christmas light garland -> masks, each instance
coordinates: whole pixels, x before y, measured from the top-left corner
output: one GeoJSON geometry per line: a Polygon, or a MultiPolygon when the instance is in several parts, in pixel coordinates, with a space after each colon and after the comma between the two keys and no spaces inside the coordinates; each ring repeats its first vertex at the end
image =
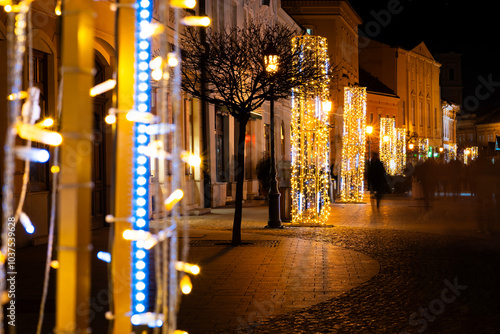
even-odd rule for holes
{"type": "Polygon", "coordinates": [[[341,182],[340,181],[341,196],[341,200],[345,202],[362,202],[364,190],[364,168],[365,144],[366,140],[365,135],[366,109],[366,87],[344,87],[344,117],[342,151],[341,182]]]}
{"type": "MultiPolygon", "coordinates": [[[[316,59],[316,64],[324,74],[323,78],[292,90],[292,134],[291,138],[292,150],[292,171],[291,176],[292,198],[292,224],[307,224],[318,225],[325,224],[329,215],[329,130],[328,125],[331,106],[328,87],[329,79],[327,74],[329,66],[326,38],[315,36],[301,36],[293,39],[292,44],[293,52],[299,49],[305,54],[310,54],[307,59],[316,59]]],[[[300,67],[300,59],[296,66],[300,67]]]]}
{"type": "Polygon", "coordinates": [[[398,175],[402,174],[405,167],[406,155],[406,134],[404,128],[395,128],[395,118],[380,118],[380,159],[383,163],[387,173],[391,175],[398,175]]]}

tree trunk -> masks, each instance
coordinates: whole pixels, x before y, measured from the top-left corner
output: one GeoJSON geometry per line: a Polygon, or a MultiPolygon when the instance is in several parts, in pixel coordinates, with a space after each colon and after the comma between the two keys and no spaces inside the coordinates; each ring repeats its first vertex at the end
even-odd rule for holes
{"type": "Polygon", "coordinates": [[[232,245],[241,245],[241,229],[242,211],[243,193],[244,171],[245,142],[246,126],[249,119],[244,119],[239,121],[239,134],[238,139],[237,162],[237,181],[236,188],[235,211],[233,224],[232,237],[232,245]]]}

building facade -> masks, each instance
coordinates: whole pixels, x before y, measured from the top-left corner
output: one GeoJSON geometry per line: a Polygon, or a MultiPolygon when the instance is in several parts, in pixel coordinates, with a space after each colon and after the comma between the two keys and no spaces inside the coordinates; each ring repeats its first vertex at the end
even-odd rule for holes
{"type": "MultiPolygon", "coordinates": [[[[203,175],[201,167],[185,167],[183,202],[187,211],[222,206],[235,199],[238,126],[236,120],[220,107],[209,104],[206,122],[202,116],[201,102],[183,94],[181,103],[182,149],[204,157],[204,163],[208,165],[208,174],[203,175]],[[206,127],[208,138],[204,144],[202,127],[206,127]],[[209,196],[205,197],[207,183],[209,196]],[[205,183],[207,177],[211,182],[205,183]]],[[[28,76],[30,64],[34,64],[34,83],[41,91],[40,104],[43,117],[55,117],[60,81],[60,17],[54,13],[55,4],[36,1],[32,3],[34,10],[32,31],[28,31],[33,40],[33,61],[29,61],[27,53],[25,59],[23,89],[29,86],[28,76]]],[[[92,206],[93,228],[105,226],[105,216],[112,212],[113,152],[113,126],[106,124],[104,120],[113,103],[113,93],[109,91],[94,98],[94,140],[92,145],[75,152],[75,161],[61,161],[61,170],[69,172],[79,158],[93,160],[92,179],[94,186],[92,193],[92,206]]],[[[211,19],[211,29],[223,29],[235,26],[242,26],[251,19],[270,24],[279,22],[295,29],[298,35],[304,31],[279,5],[279,1],[257,1],[207,0],[203,10],[211,19]]],[[[49,164],[32,164],[24,210],[33,220],[36,229],[32,237],[19,232],[18,245],[33,242],[45,242],[48,228],[51,182],[52,176],[49,170],[49,164]]],[[[256,164],[270,151],[269,105],[267,101],[255,114],[254,118],[247,125],[245,146],[245,180],[244,199],[249,199],[259,195],[259,184],[256,173],[256,164]]],[[[111,79],[116,71],[115,12],[110,9],[112,2],[96,1],[93,6],[96,13],[94,50],[95,58],[95,84],[111,79]]],[[[291,124],[291,105],[289,100],[275,102],[275,138],[280,184],[286,186],[291,162],[290,134],[291,124]]],[[[4,74],[0,79],[0,91],[7,96],[7,69],[6,12],[0,11],[0,72],[4,74]]],[[[21,191],[24,163],[16,160],[15,193],[17,200],[21,191]]],[[[151,112],[155,113],[158,105],[159,85],[152,80],[151,112]]],[[[0,104],[0,112],[3,118],[0,123],[0,130],[5,133],[7,126],[7,104],[0,104]]],[[[172,48],[174,32],[174,18],[172,14],[165,33],[172,48]]],[[[160,40],[152,38],[152,54],[158,53],[160,40]]],[[[155,0],[153,19],[158,21],[158,4],[155,0]]],[[[169,109],[168,115],[171,121],[172,113],[169,109]]],[[[0,156],[3,162],[3,149],[0,156]]],[[[6,139],[2,136],[1,143],[6,139]]]]}
{"type": "MultiPolygon", "coordinates": [[[[210,136],[207,145],[209,149],[208,161],[211,190],[210,207],[218,207],[235,200],[236,190],[236,168],[238,133],[238,121],[218,106],[208,105],[208,124],[210,136]]],[[[265,24],[271,24],[278,23],[286,25],[296,30],[298,35],[304,31],[279,5],[279,1],[260,1],[206,0],[206,12],[212,21],[212,29],[222,29],[234,26],[241,27],[250,20],[257,20],[265,24]]],[[[251,118],[247,125],[245,137],[245,163],[244,200],[255,198],[262,192],[257,178],[256,167],[259,160],[270,154],[270,107],[268,101],[263,106],[254,112],[255,117],[251,118]]],[[[288,187],[291,159],[290,134],[291,126],[291,105],[290,100],[276,101],[274,106],[275,118],[275,148],[278,171],[278,176],[280,187],[288,187]]],[[[200,206],[207,206],[206,203],[195,203],[200,206]]],[[[199,193],[203,193],[200,188],[199,193]]]]}
{"type": "Polygon", "coordinates": [[[330,93],[332,104],[332,113],[330,119],[330,125],[333,129],[330,133],[330,154],[331,162],[334,166],[333,171],[334,175],[340,175],[342,147],[344,96],[344,87],[359,85],[358,40],[358,26],[362,23],[361,19],[351,6],[348,1],[310,1],[282,0],[281,5],[292,18],[305,29],[308,34],[321,36],[327,39],[332,75],[330,79],[330,93]]]}
{"type": "Polygon", "coordinates": [[[396,127],[406,129],[409,136],[421,139],[428,140],[430,146],[437,149],[443,145],[443,117],[441,103],[439,76],[441,66],[433,57],[425,45],[421,43],[411,50],[407,50],[399,47],[394,47],[375,41],[369,41],[360,52],[360,65],[388,87],[393,90],[400,99],[399,111],[396,116],[396,127]]]}
{"type": "MultiPolygon", "coordinates": [[[[40,89],[40,98],[41,118],[55,118],[60,87],[60,34],[60,17],[54,13],[55,3],[35,1],[31,4],[33,11],[32,29],[26,32],[32,36],[33,51],[31,60],[26,50],[24,61],[23,76],[23,89],[26,90],[30,83],[29,71],[33,71],[32,85],[40,89]]],[[[93,99],[94,112],[94,136],[93,145],[83,145],[72,155],[75,159],[60,161],[61,169],[70,174],[79,159],[93,159],[92,176],[93,188],[91,201],[92,205],[92,228],[103,227],[105,215],[110,212],[111,204],[110,200],[112,173],[112,153],[111,126],[104,123],[104,118],[112,104],[112,93],[108,92],[93,99]]],[[[29,236],[23,231],[19,231],[16,242],[21,246],[33,242],[45,242],[48,231],[50,196],[52,184],[52,175],[49,169],[49,163],[30,163],[29,180],[23,210],[32,220],[36,228],[34,234],[29,236]]],[[[114,28],[114,15],[110,15],[110,3],[96,2],[94,6],[96,14],[94,49],[94,83],[97,84],[112,78],[116,59],[116,54],[112,32],[114,28]]],[[[8,96],[7,67],[7,55],[9,51],[7,45],[7,14],[2,10],[0,14],[0,70],[2,74],[0,84],[1,95],[8,96]]],[[[16,160],[14,179],[14,201],[17,205],[21,191],[24,168],[24,162],[16,160]]],[[[5,134],[7,127],[7,103],[1,103],[0,108],[2,118],[0,122],[0,132],[5,134]]],[[[41,143],[33,143],[33,147],[42,147],[41,143]]],[[[17,145],[22,145],[23,141],[17,139],[17,145]]],[[[3,150],[1,150],[0,158],[3,163],[3,150]]],[[[6,137],[1,136],[2,147],[6,137]]],[[[52,153],[54,149],[43,146],[52,153]]]]}
{"type": "Polygon", "coordinates": [[[367,87],[366,116],[366,126],[372,126],[373,132],[366,136],[368,148],[367,149],[367,159],[371,158],[371,152],[379,152],[380,146],[380,124],[382,118],[392,118],[396,119],[399,109],[400,101],[399,97],[395,95],[394,91],[382,83],[378,79],[362,68],[359,69],[360,77],[360,86],[367,87]]]}

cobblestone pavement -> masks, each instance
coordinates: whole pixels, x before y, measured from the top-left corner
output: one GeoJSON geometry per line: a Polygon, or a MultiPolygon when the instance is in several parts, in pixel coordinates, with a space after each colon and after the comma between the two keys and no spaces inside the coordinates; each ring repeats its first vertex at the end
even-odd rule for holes
{"type": "MultiPolygon", "coordinates": [[[[259,214],[266,214],[265,208],[262,212],[254,210],[254,217],[244,216],[243,231],[314,240],[361,252],[378,261],[380,265],[380,272],[366,283],[328,301],[296,311],[269,318],[242,329],[228,328],[226,333],[432,333],[500,333],[500,247],[498,234],[485,235],[477,233],[473,198],[456,199],[437,199],[430,210],[423,209],[417,202],[406,199],[392,199],[384,201],[380,211],[373,210],[369,205],[334,205],[332,217],[336,226],[329,228],[297,227],[280,230],[267,230],[257,225],[259,214]]],[[[223,219],[224,213],[214,210],[218,219],[212,220],[208,215],[204,221],[204,228],[220,228],[229,222],[223,219]]],[[[196,228],[197,218],[192,218],[190,226],[196,228]]]]}

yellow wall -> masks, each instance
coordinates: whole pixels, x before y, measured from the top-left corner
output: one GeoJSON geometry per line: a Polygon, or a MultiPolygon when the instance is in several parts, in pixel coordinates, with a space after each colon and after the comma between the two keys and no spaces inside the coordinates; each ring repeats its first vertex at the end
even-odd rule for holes
{"type": "Polygon", "coordinates": [[[408,131],[417,133],[420,138],[429,138],[430,146],[442,146],[442,133],[443,119],[441,103],[439,80],[440,64],[434,60],[423,42],[410,51],[400,48],[391,47],[376,41],[372,41],[360,51],[360,66],[365,69],[394,91],[400,99],[400,107],[396,119],[396,127],[405,127],[408,131]]]}

